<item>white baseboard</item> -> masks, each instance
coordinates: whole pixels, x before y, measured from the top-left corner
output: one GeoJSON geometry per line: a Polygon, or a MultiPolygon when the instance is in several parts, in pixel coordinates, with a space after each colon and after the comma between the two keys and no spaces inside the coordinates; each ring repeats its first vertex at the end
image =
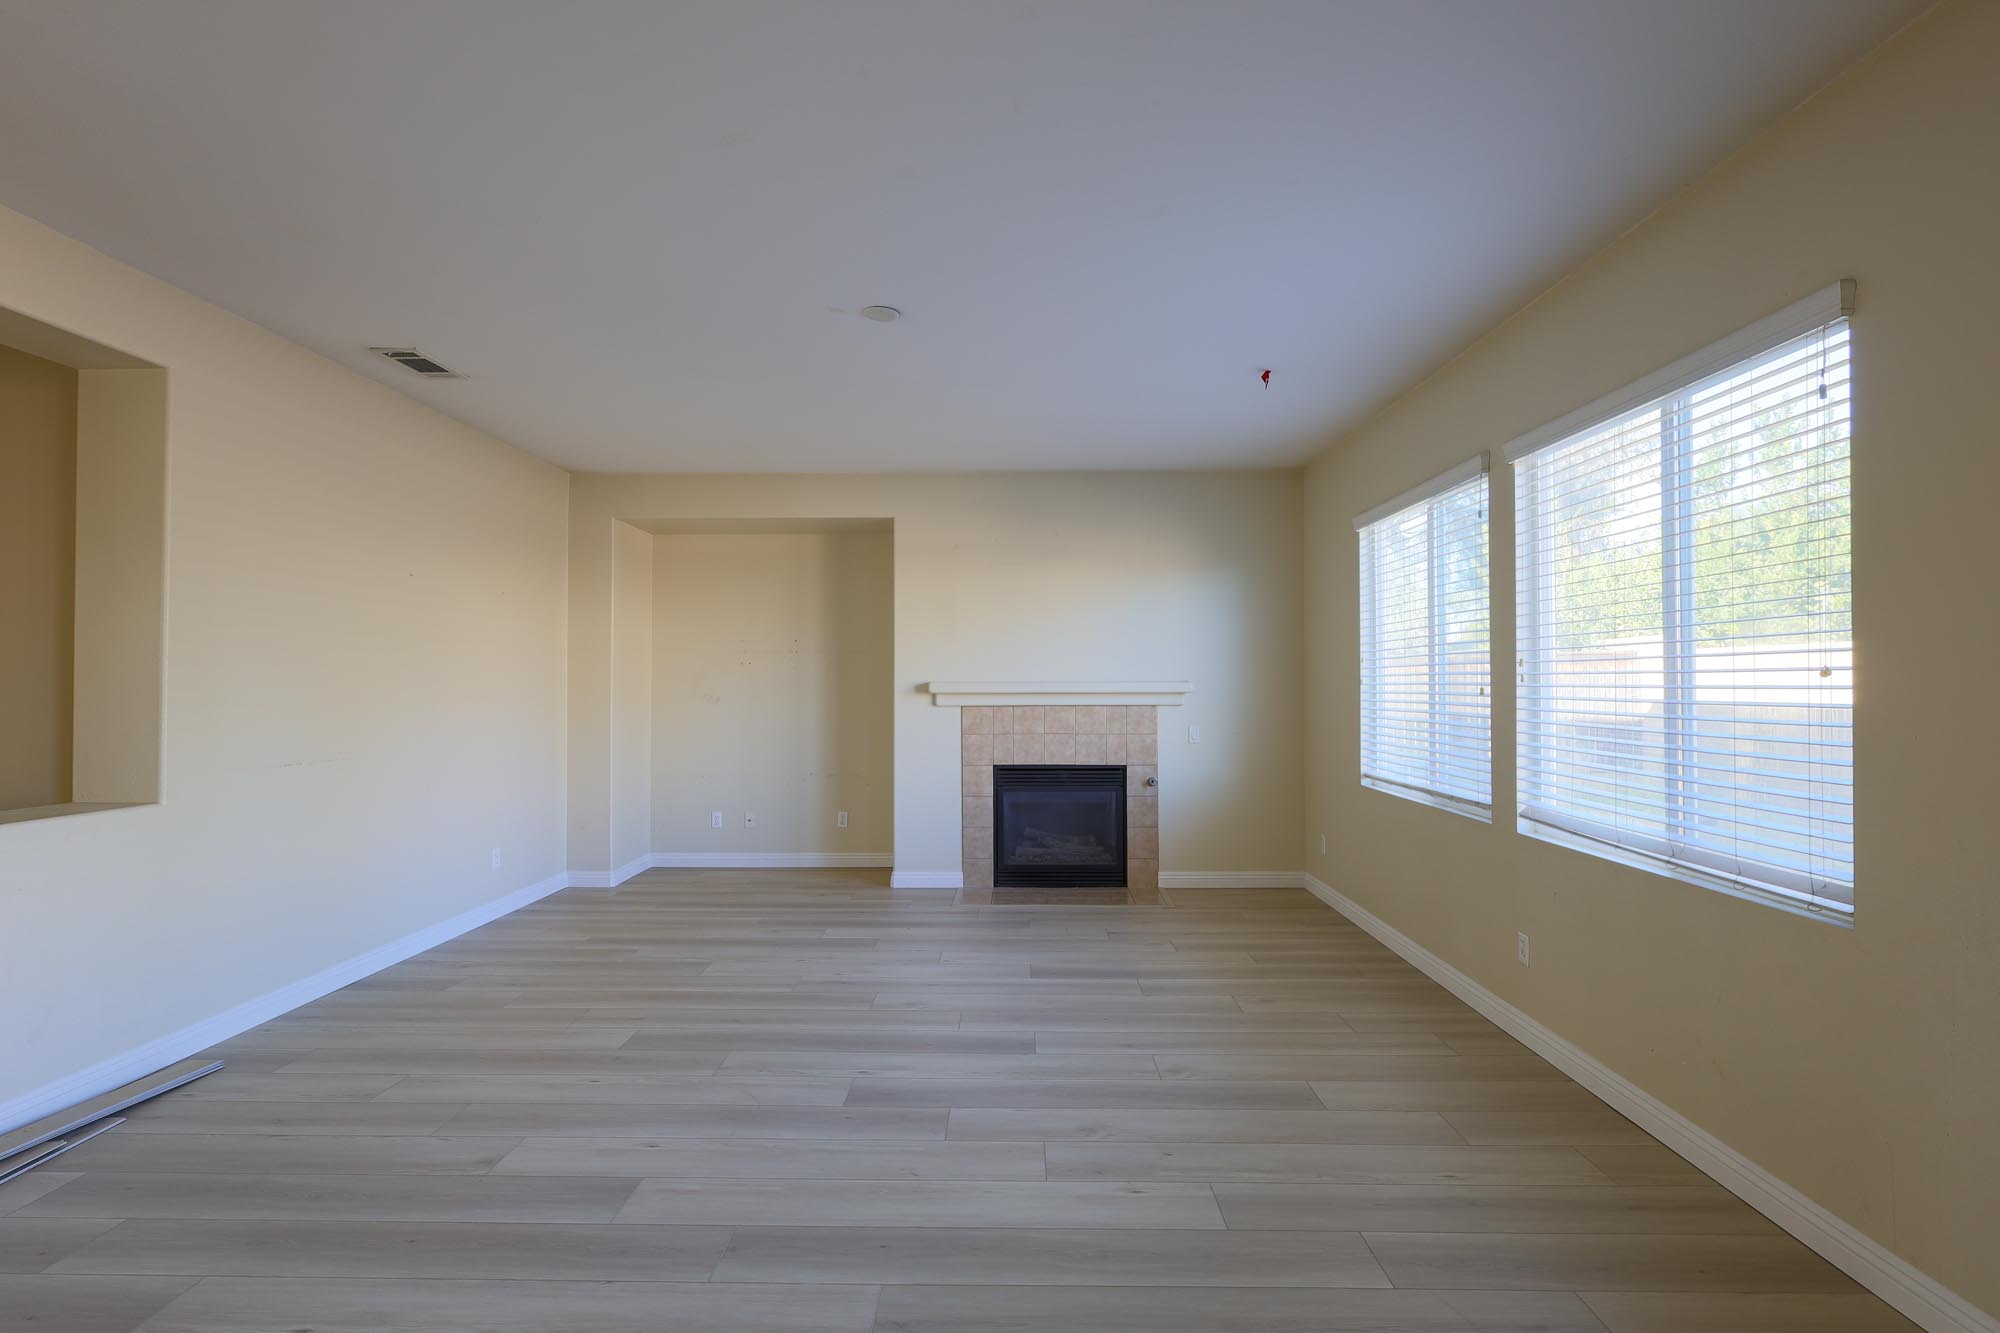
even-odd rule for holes
{"type": "Polygon", "coordinates": [[[663,852],[653,854],[648,861],[651,868],[888,868],[893,864],[893,856],[887,852],[663,852]]]}
{"type": "Polygon", "coordinates": [[[567,873],[567,886],[573,888],[613,888],[652,866],[651,854],[645,854],[611,871],[588,871],[572,870],[567,873]]]}
{"type": "Polygon", "coordinates": [[[288,985],[262,995],[0,1104],[0,1132],[6,1132],[142,1077],[217,1044],[331,992],[539,900],[567,886],[568,875],[558,874],[446,919],[288,985]]]}
{"type": "Polygon", "coordinates": [[[1306,874],[1304,887],[1448,990],[1682,1156],[1929,1333],[2000,1333],[1999,1322],[1667,1105],[1314,876],[1306,874]]]}
{"type": "Polygon", "coordinates": [[[898,871],[891,873],[891,888],[959,889],[963,887],[963,875],[961,871],[898,871]]]}
{"type": "Polygon", "coordinates": [[[1161,888],[1304,888],[1304,873],[1296,870],[1286,871],[1161,871],[1157,877],[1161,888]]]}
{"type": "Polygon", "coordinates": [[[854,868],[887,868],[893,864],[892,854],[885,852],[667,852],[645,854],[611,871],[575,870],[568,872],[568,885],[577,888],[615,888],[645,870],[663,868],[747,869],[854,868]]]}

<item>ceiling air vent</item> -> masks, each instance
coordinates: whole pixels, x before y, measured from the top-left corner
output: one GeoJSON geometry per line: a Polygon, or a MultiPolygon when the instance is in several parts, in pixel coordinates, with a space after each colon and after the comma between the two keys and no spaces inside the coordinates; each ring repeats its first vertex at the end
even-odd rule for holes
{"type": "Polygon", "coordinates": [[[376,347],[369,349],[417,374],[429,378],[458,378],[457,374],[417,350],[410,348],[376,347]]]}

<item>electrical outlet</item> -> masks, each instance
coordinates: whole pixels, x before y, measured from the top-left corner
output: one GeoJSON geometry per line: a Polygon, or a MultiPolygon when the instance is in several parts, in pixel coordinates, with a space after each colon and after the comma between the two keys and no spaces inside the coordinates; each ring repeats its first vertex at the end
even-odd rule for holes
{"type": "Polygon", "coordinates": [[[1530,945],[1529,936],[1524,932],[1517,932],[1517,955],[1519,963],[1525,967],[1530,965],[1530,945]]]}
{"type": "Polygon", "coordinates": [[[744,824],[746,828],[755,828],[756,818],[754,812],[745,812],[744,824]]]}
{"type": "Polygon", "coordinates": [[[1328,843],[1326,835],[1323,833],[1319,835],[1319,851],[1322,856],[1326,855],[1328,850],[1328,843]]]}
{"type": "Polygon", "coordinates": [[[503,855],[501,847],[495,847],[491,849],[491,868],[497,870],[502,868],[503,864],[503,855]]]}
{"type": "Polygon", "coordinates": [[[1197,744],[1201,743],[1201,729],[1199,724],[1189,724],[1188,729],[1188,740],[1190,744],[1197,744]]]}
{"type": "Polygon", "coordinates": [[[845,810],[837,812],[837,827],[844,829],[849,826],[849,814],[845,810]]]}
{"type": "Polygon", "coordinates": [[[724,816],[722,811],[711,811],[711,828],[718,830],[722,829],[724,825],[724,816]]]}

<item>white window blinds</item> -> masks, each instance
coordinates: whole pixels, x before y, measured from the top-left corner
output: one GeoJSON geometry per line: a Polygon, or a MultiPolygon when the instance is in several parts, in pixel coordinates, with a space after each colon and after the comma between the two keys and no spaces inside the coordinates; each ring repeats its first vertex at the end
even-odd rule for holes
{"type": "Polygon", "coordinates": [[[1363,784],[1491,818],[1490,668],[1487,480],[1483,456],[1409,495],[1358,518],[1360,552],[1361,770],[1363,784]]]}
{"type": "Polygon", "coordinates": [[[1689,361],[1649,398],[1516,457],[1519,799],[1524,826],[1619,850],[1795,904],[1846,912],[1853,908],[1852,660],[1849,471],[1849,342],[1845,285],[1689,361]]]}

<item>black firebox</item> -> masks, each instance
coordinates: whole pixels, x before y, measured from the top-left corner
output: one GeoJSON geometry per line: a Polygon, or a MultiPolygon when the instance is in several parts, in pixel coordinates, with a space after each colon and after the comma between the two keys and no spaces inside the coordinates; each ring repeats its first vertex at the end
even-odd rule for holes
{"type": "Polygon", "coordinates": [[[996,887],[1126,887],[1126,768],[1122,765],[997,765],[994,769],[994,883],[996,887]]]}

